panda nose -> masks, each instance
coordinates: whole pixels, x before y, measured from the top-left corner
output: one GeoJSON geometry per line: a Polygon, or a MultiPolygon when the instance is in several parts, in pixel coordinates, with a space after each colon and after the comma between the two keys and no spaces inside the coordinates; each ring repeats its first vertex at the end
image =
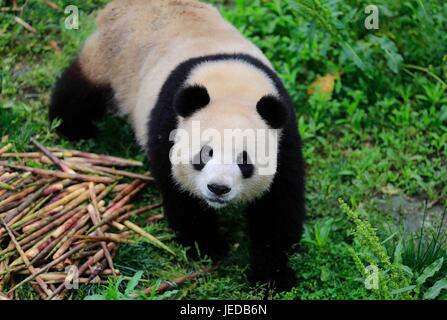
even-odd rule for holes
{"type": "Polygon", "coordinates": [[[225,185],[221,185],[212,183],[207,185],[208,189],[215,194],[220,196],[221,195],[225,194],[231,191],[231,188],[225,185]]]}

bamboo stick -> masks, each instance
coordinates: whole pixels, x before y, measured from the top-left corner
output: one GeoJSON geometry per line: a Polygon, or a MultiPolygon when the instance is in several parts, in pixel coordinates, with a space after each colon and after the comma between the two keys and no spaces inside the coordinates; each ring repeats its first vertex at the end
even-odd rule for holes
{"type": "Polygon", "coordinates": [[[45,266],[35,273],[29,276],[23,280],[19,283],[13,286],[8,292],[8,294],[13,292],[18,288],[32,280],[36,277],[50,269],[52,267],[56,265],[85,247],[85,244],[82,243],[77,246],[73,248],[57,259],[51,262],[45,266]]]}
{"type": "Polygon", "coordinates": [[[139,174],[127,171],[110,168],[102,166],[97,166],[93,165],[87,166],[83,166],[70,161],[66,161],[70,164],[71,167],[78,168],[78,170],[86,170],[87,167],[92,173],[94,173],[104,175],[104,173],[107,173],[112,174],[115,176],[123,176],[127,177],[134,178],[146,181],[154,181],[154,178],[148,175],[139,174]]]}
{"type": "MultiPolygon", "coordinates": [[[[107,245],[104,241],[100,243],[102,248],[103,248],[107,263],[112,270],[115,270],[111,255],[109,251],[107,249],[107,245]]],[[[88,211],[90,215],[91,221],[95,224],[99,223],[100,220],[98,220],[99,212],[95,211],[93,204],[88,206],[88,211]]],[[[104,236],[103,232],[99,228],[96,233],[100,236],[104,236]]]]}
{"type": "Polygon", "coordinates": [[[146,231],[139,227],[133,223],[127,220],[128,221],[124,221],[124,225],[141,236],[147,240],[151,243],[159,247],[172,254],[172,255],[176,255],[174,251],[167,246],[155,237],[146,231]]]}
{"type": "MultiPolygon", "coordinates": [[[[97,253],[89,258],[78,270],[78,276],[82,276],[85,271],[94,264],[100,261],[104,256],[104,250],[100,249],[97,253]]],[[[61,293],[66,290],[66,289],[63,283],[54,291],[53,291],[52,295],[48,297],[49,300],[53,299],[57,294],[61,293]]],[[[117,246],[113,243],[109,243],[107,246],[107,250],[111,250],[117,246]]]]}
{"type": "Polygon", "coordinates": [[[113,179],[108,177],[94,176],[78,174],[67,173],[62,171],[58,171],[43,169],[38,169],[30,167],[19,165],[15,165],[9,164],[4,161],[0,161],[0,165],[18,170],[24,170],[42,176],[51,177],[55,177],[65,179],[70,179],[84,181],[100,183],[110,183],[114,181],[113,179]]]}
{"type": "Polygon", "coordinates": [[[70,153],[74,156],[77,156],[83,158],[94,160],[101,160],[107,162],[118,164],[121,164],[125,166],[133,166],[142,167],[143,163],[139,161],[131,160],[107,155],[97,154],[75,150],[65,150],[58,148],[49,148],[50,150],[55,151],[62,151],[62,152],[66,151],[70,153]]]}
{"type": "Polygon", "coordinates": [[[146,225],[163,219],[164,217],[164,215],[162,214],[157,214],[155,215],[154,215],[148,218],[145,222],[146,225]]]}
{"type": "Polygon", "coordinates": [[[98,236],[80,235],[76,235],[75,238],[83,240],[87,242],[102,242],[100,241],[107,242],[125,243],[128,244],[134,244],[137,242],[132,240],[131,240],[113,236],[98,236]]]}
{"type": "Polygon", "coordinates": [[[4,153],[8,151],[8,150],[12,148],[12,144],[10,143],[5,146],[1,148],[0,149],[0,156],[4,153]]]}
{"type": "MultiPolygon", "coordinates": [[[[26,266],[30,272],[32,274],[36,274],[36,271],[28,259],[25,253],[20,246],[11,230],[7,225],[3,219],[1,221],[3,225],[7,231],[11,239],[11,240],[22,258],[26,266]]],[[[46,284],[40,277],[36,276],[36,280],[38,284],[42,289],[48,296],[51,296],[52,292],[51,291],[46,284]]]]}
{"type": "MultiPolygon", "coordinates": [[[[220,264],[216,262],[216,264],[210,267],[205,268],[199,271],[192,272],[187,275],[172,279],[173,280],[162,282],[157,289],[157,294],[161,294],[165,292],[175,288],[185,283],[205,274],[212,272],[218,269],[220,264]]],[[[143,293],[148,296],[152,294],[152,291],[156,288],[150,287],[143,290],[143,293]]],[[[130,296],[135,298],[140,296],[140,294],[131,294],[130,296]]]]}
{"type": "Polygon", "coordinates": [[[13,186],[1,181],[0,182],[0,188],[3,189],[10,191],[14,191],[16,190],[13,186]]]}
{"type": "Polygon", "coordinates": [[[133,216],[159,208],[160,204],[146,206],[135,210],[130,202],[145,186],[147,181],[153,181],[151,175],[120,170],[115,167],[142,166],[142,162],[79,151],[48,148],[33,138],[31,142],[39,152],[8,153],[10,146],[0,154],[0,158],[7,159],[12,162],[0,161],[0,198],[0,221],[6,225],[0,224],[0,286],[2,290],[6,284],[11,288],[8,292],[9,297],[17,295],[17,288],[28,282],[42,299],[62,299],[67,292],[63,284],[66,274],[62,272],[55,278],[45,278],[45,274],[64,269],[66,265],[78,265],[82,273],[89,275],[80,279],[84,282],[104,281],[97,275],[114,275],[119,274],[112,261],[119,243],[137,243],[129,239],[135,232],[148,241],[166,250],[163,243],[137,226],[127,220],[133,216]],[[22,164],[29,160],[38,161],[43,167],[33,168],[22,164]],[[19,273],[28,276],[18,284],[13,277],[19,273]],[[131,182],[118,184],[120,179],[131,178],[131,182]],[[106,233],[109,228],[118,229],[120,233],[106,233]],[[57,170],[46,169],[54,165],[58,166],[57,170]],[[7,248],[2,244],[9,242],[7,248]],[[112,193],[112,200],[107,196],[112,193]]]}
{"type": "Polygon", "coordinates": [[[116,221],[119,222],[121,222],[128,219],[133,216],[137,215],[144,212],[149,212],[156,209],[160,208],[162,206],[161,202],[160,204],[152,205],[137,209],[129,212],[123,215],[118,217],[116,221]]]}
{"type": "Polygon", "coordinates": [[[69,167],[66,163],[58,158],[49,150],[41,144],[34,138],[31,138],[31,143],[32,143],[48,158],[56,165],[60,167],[64,172],[71,174],[76,174],[76,172],[69,167]]]}
{"type": "Polygon", "coordinates": [[[32,203],[39,197],[43,194],[44,190],[49,186],[47,185],[46,185],[39,189],[35,192],[27,196],[25,200],[12,212],[7,215],[4,220],[7,224],[10,221],[23,210],[29,206],[32,203]]]}

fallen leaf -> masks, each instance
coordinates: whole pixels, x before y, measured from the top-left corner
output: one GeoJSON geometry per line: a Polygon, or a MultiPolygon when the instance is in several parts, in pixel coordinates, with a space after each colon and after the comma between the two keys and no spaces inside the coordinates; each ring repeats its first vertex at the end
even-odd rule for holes
{"type": "Polygon", "coordinates": [[[380,189],[383,194],[392,195],[397,195],[401,193],[401,190],[397,188],[390,184],[388,184],[380,189]]]}
{"type": "Polygon", "coordinates": [[[308,95],[312,95],[314,94],[319,90],[320,93],[324,94],[331,95],[334,89],[335,83],[335,81],[339,78],[339,74],[327,74],[323,76],[318,76],[309,86],[307,91],[308,95]]]}
{"type": "Polygon", "coordinates": [[[55,40],[50,40],[49,43],[50,47],[57,53],[60,53],[61,51],[61,50],[58,44],[55,40]]]}

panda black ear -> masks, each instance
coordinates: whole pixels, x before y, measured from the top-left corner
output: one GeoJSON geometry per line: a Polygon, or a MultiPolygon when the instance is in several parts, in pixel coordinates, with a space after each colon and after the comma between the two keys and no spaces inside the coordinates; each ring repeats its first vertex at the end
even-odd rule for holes
{"type": "Polygon", "coordinates": [[[272,95],[267,95],[262,97],[257,104],[257,110],[260,115],[267,123],[271,128],[276,129],[282,128],[285,125],[289,118],[289,111],[286,105],[285,105],[276,97],[272,95]]]}
{"type": "Polygon", "coordinates": [[[174,99],[174,108],[178,115],[185,117],[191,116],[195,112],[199,110],[209,104],[210,98],[207,90],[204,86],[198,85],[193,85],[182,88],[175,96],[174,99]]]}

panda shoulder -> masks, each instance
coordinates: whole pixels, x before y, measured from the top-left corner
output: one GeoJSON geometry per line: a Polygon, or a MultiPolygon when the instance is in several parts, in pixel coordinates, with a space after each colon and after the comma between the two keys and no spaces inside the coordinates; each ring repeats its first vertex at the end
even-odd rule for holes
{"type": "Polygon", "coordinates": [[[114,0],[107,4],[104,8],[99,11],[96,19],[96,23],[97,27],[101,29],[107,27],[111,22],[115,21],[123,16],[132,6],[132,1],[128,0],[114,0]]]}

